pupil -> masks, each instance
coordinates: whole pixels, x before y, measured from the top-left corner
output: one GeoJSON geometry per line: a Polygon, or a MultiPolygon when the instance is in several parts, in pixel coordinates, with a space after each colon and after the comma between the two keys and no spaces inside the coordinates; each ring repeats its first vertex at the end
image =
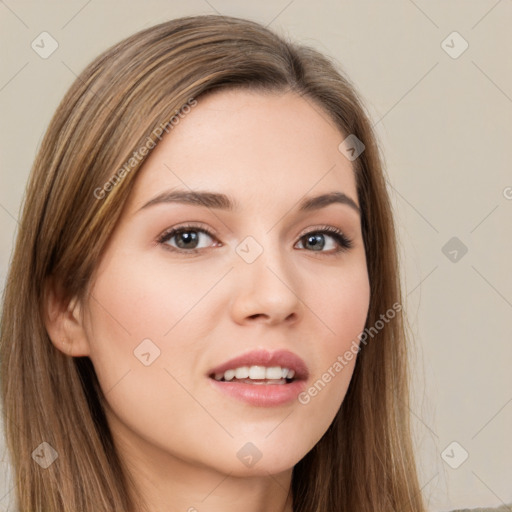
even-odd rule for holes
{"type": "Polygon", "coordinates": [[[319,247],[321,251],[325,244],[325,242],[323,239],[323,235],[317,234],[316,235],[312,235],[308,236],[308,243],[314,248],[319,247]]]}
{"type": "Polygon", "coordinates": [[[188,232],[183,232],[178,234],[177,237],[177,245],[181,248],[190,248],[190,242],[197,242],[198,237],[197,232],[191,231],[186,231],[188,232]],[[184,244],[180,244],[180,240],[183,240],[184,244]]]}

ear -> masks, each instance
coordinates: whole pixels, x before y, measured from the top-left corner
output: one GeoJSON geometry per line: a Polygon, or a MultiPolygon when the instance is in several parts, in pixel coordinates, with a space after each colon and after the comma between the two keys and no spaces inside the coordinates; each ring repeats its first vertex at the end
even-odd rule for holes
{"type": "Polygon", "coordinates": [[[66,300],[62,289],[57,281],[53,277],[47,278],[45,289],[45,311],[44,320],[47,332],[54,346],[65,354],[73,357],[88,356],[90,352],[89,344],[84,327],[82,306],[79,302],[76,297],[66,300]]]}

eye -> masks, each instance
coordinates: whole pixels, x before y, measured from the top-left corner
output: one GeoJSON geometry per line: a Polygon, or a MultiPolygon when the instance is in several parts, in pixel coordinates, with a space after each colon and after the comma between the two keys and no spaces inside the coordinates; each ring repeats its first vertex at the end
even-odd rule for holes
{"type": "Polygon", "coordinates": [[[341,231],[339,229],[328,226],[324,226],[315,231],[311,231],[302,236],[298,242],[302,244],[302,248],[312,248],[312,252],[323,252],[338,253],[352,248],[353,242],[341,231]],[[331,239],[331,242],[326,241],[326,237],[331,239]]]}
{"type": "Polygon", "coordinates": [[[199,249],[203,249],[211,245],[208,242],[208,238],[213,240],[214,236],[210,231],[204,228],[193,225],[186,225],[173,228],[164,232],[158,239],[157,242],[164,245],[171,250],[178,251],[199,252],[199,249]],[[206,246],[201,246],[201,241],[206,242],[206,246]]]}
{"type": "MultiPolygon", "coordinates": [[[[202,250],[212,246],[208,239],[215,240],[214,236],[208,229],[194,225],[184,225],[182,226],[174,227],[161,234],[157,241],[168,249],[176,252],[189,253],[198,253],[202,250]]],[[[353,245],[352,241],[339,229],[329,226],[322,226],[316,230],[310,231],[299,238],[300,249],[307,249],[311,252],[317,252],[331,254],[335,254],[350,249],[353,245]]],[[[219,246],[222,244],[218,243],[215,245],[219,246]]]]}

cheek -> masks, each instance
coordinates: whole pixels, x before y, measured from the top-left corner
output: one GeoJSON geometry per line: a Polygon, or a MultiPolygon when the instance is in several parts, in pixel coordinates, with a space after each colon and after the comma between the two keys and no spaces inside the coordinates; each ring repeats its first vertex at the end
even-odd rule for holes
{"type": "Polygon", "coordinates": [[[166,283],[165,272],[157,266],[145,265],[125,257],[117,257],[102,267],[92,288],[87,325],[87,334],[91,349],[90,356],[111,413],[143,438],[151,438],[152,442],[164,445],[172,432],[173,446],[189,446],[191,439],[201,438],[202,423],[196,419],[205,413],[187,391],[190,387],[190,368],[195,368],[198,355],[204,352],[202,330],[197,314],[205,312],[197,306],[212,284],[199,275],[194,283],[194,276],[171,278],[166,283]],[[180,411],[180,421],[176,423],[176,411],[180,411]]]}
{"type": "MultiPolygon", "coordinates": [[[[149,388],[151,384],[158,390],[162,385],[164,369],[173,358],[169,351],[171,341],[174,355],[184,342],[177,334],[186,322],[186,315],[200,298],[202,287],[197,287],[188,279],[165,279],[161,269],[150,265],[143,265],[138,261],[125,257],[114,257],[101,267],[91,292],[87,325],[87,335],[90,346],[90,356],[103,389],[110,389],[127,375],[129,380],[139,379],[141,386],[149,388]],[[158,382],[151,381],[156,378],[158,382]]],[[[181,349],[181,357],[186,360],[191,352],[181,349]]]]}
{"type": "Polygon", "coordinates": [[[366,267],[361,264],[329,279],[325,276],[319,282],[323,282],[323,293],[315,293],[315,304],[310,308],[316,312],[321,324],[323,336],[319,336],[316,357],[315,373],[311,378],[310,385],[300,397],[298,401],[318,417],[326,429],[333,419],[343,400],[351,380],[359,349],[359,336],[364,329],[370,301],[370,287],[366,267]]]}
{"type": "Polygon", "coordinates": [[[175,332],[179,331],[187,321],[187,316],[199,303],[211,284],[205,277],[203,272],[189,272],[171,269],[156,265],[145,264],[135,258],[124,257],[120,255],[111,259],[99,273],[91,293],[93,298],[90,302],[90,336],[95,352],[100,353],[107,350],[104,342],[99,343],[102,338],[107,338],[112,350],[124,353],[132,351],[145,339],[150,339],[162,349],[175,332]]]}
{"type": "Polygon", "coordinates": [[[365,265],[359,264],[347,268],[345,272],[337,274],[331,278],[326,276],[320,281],[324,287],[319,289],[320,293],[315,294],[318,301],[317,307],[319,312],[318,316],[325,326],[323,330],[326,334],[323,353],[332,358],[333,353],[344,349],[352,340],[357,338],[363,329],[367,317],[370,299],[370,288],[368,276],[365,265]]]}

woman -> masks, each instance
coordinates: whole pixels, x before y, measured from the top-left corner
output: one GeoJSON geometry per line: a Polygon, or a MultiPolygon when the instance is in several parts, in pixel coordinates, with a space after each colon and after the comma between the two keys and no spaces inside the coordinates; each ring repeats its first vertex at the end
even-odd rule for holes
{"type": "Polygon", "coordinates": [[[424,511],[411,445],[408,412],[407,358],[392,216],[377,147],[367,116],[350,82],[315,50],[288,43],[254,22],[219,16],[199,16],[170,21],[135,34],[102,54],[75,81],[56,112],[34,164],[5,293],[1,335],[1,366],[4,418],[20,511],[227,511],[242,507],[249,511],[424,511]]]}

